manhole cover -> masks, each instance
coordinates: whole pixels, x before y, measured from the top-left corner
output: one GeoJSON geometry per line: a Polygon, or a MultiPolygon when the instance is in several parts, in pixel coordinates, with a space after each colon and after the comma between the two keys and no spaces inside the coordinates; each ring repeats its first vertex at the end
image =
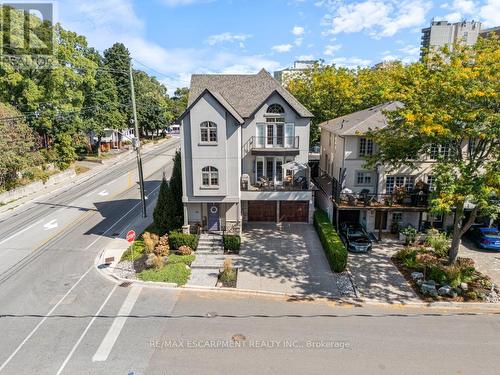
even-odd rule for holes
{"type": "Polygon", "coordinates": [[[246,337],[242,334],[235,334],[232,336],[232,340],[236,342],[239,342],[246,341],[246,337]]]}
{"type": "Polygon", "coordinates": [[[217,316],[217,313],[215,312],[208,312],[206,315],[207,317],[212,318],[217,316]]]}
{"type": "Polygon", "coordinates": [[[121,287],[128,287],[133,283],[129,281],[124,281],[126,282],[122,282],[122,283],[118,285],[121,287]]]}

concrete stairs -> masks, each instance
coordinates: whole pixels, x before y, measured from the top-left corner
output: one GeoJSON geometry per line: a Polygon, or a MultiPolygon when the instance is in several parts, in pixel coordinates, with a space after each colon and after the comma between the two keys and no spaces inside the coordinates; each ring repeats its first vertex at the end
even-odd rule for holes
{"type": "Polygon", "coordinates": [[[199,240],[197,249],[195,254],[224,255],[224,250],[223,239],[222,235],[212,234],[201,234],[199,240]]]}

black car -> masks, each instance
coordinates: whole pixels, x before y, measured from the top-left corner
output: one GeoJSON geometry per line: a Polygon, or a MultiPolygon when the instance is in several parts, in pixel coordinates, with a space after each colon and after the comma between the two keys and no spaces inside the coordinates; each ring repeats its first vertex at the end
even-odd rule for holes
{"type": "Polygon", "coordinates": [[[368,234],[364,228],[359,224],[347,224],[343,223],[341,227],[341,235],[347,247],[348,251],[356,253],[365,253],[371,251],[372,247],[372,242],[368,234]]]}

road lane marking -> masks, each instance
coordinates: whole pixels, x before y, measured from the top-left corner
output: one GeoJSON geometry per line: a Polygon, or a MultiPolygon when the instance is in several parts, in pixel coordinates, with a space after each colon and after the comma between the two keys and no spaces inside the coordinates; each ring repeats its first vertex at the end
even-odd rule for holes
{"type": "Polygon", "coordinates": [[[74,353],[85,336],[90,328],[101,312],[107,303],[118,286],[116,283],[104,301],[87,326],[69,353],[57,372],[56,375],[60,375],[64,369],[74,353]]]}
{"type": "Polygon", "coordinates": [[[3,363],[0,367],[0,373],[15,356],[21,349],[25,344],[37,331],[40,327],[48,318],[59,306],[63,301],[76,287],[83,279],[94,267],[93,264],[73,285],[66,293],[38,324],[34,328],[18,346],[14,351],[3,363]]]}
{"type": "Polygon", "coordinates": [[[45,231],[53,229],[58,227],[57,219],[54,219],[44,224],[44,229],[45,231]]]}
{"type": "Polygon", "coordinates": [[[17,232],[1,241],[0,240],[0,245],[21,234],[25,232],[35,226],[41,223],[45,219],[41,219],[29,226],[17,232]]]}
{"type": "Polygon", "coordinates": [[[128,316],[131,312],[133,307],[135,304],[142,289],[141,287],[132,287],[128,294],[111,326],[92,359],[93,362],[106,361],[123,328],[128,316]]]}
{"type": "Polygon", "coordinates": [[[97,194],[100,196],[104,196],[103,197],[108,195],[110,194],[106,191],[108,190],[103,190],[97,194]]]}
{"type": "MultiPolygon", "coordinates": [[[[99,236],[83,250],[87,250],[97,243],[102,237],[112,229],[127,216],[140,205],[143,203],[141,202],[140,202],[135,205],[121,217],[111,226],[99,236]]],[[[159,185],[148,194],[147,196],[151,195],[161,187],[161,185],[159,185]]]]}

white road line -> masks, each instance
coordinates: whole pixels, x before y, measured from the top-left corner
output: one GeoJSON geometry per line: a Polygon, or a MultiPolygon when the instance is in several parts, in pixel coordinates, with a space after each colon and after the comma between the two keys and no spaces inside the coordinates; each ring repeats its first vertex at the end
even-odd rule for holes
{"type": "Polygon", "coordinates": [[[75,283],[47,314],[35,327],[26,337],[19,345],[15,350],[4,362],[0,367],[0,372],[3,370],[19,351],[25,344],[36,332],[40,327],[47,319],[57,308],[63,301],[75,288],[83,279],[94,267],[94,265],[92,265],[75,283]]]}
{"type": "MultiPolygon", "coordinates": [[[[87,250],[100,240],[107,233],[112,229],[121,221],[131,212],[137,207],[143,203],[141,202],[140,202],[135,205],[128,211],[110,227],[85,248],[84,250],[87,250]]],[[[159,185],[154,189],[146,196],[148,196],[152,194],[157,190],[159,189],[161,185],[159,185]]]]}
{"type": "Polygon", "coordinates": [[[60,375],[64,369],[74,353],[79,345],[98,316],[107,303],[118,286],[116,283],[113,288],[108,295],[85,329],[82,333],[81,335],[64,361],[57,372],[56,375],[60,375]]]}
{"type": "Polygon", "coordinates": [[[25,232],[35,226],[41,223],[44,219],[41,219],[29,226],[15,233],[1,241],[0,240],[0,245],[21,234],[25,232]]]}
{"type": "Polygon", "coordinates": [[[93,362],[106,361],[111,351],[123,328],[128,316],[132,310],[142,289],[141,287],[132,287],[127,296],[111,326],[92,359],[93,362]]]}

